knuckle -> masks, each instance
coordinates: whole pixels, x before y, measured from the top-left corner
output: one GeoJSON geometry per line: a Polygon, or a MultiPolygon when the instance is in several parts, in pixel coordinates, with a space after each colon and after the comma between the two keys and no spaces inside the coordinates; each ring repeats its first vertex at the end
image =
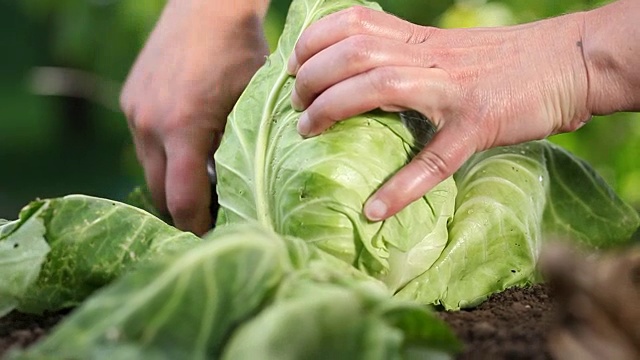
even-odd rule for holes
{"type": "Polygon", "coordinates": [[[162,122],[162,132],[167,135],[171,135],[182,131],[187,128],[196,116],[196,112],[195,107],[186,103],[182,102],[177,104],[167,113],[162,122]]]}
{"type": "Polygon", "coordinates": [[[119,105],[130,128],[134,132],[136,132],[137,126],[136,121],[136,108],[134,103],[132,100],[128,90],[124,89],[120,94],[119,99],[119,105]]]}
{"type": "Polygon", "coordinates": [[[146,111],[138,111],[135,115],[130,118],[130,122],[133,126],[132,127],[136,135],[143,137],[149,136],[153,134],[155,130],[155,117],[152,112],[146,111]]]}
{"type": "Polygon", "coordinates": [[[349,38],[346,49],[345,59],[350,66],[358,65],[368,61],[371,57],[371,53],[374,47],[374,43],[369,36],[361,35],[356,35],[349,38]]]}
{"type": "Polygon", "coordinates": [[[415,34],[417,35],[417,39],[421,39],[421,42],[425,42],[431,38],[437,36],[442,30],[442,29],[432,26],[415,26],[415,34]]]}
{"type": "Polygon", "coordinates": [[[575,131],[582,127],[589,122],[592,118],[592,114],[584,114],[568,122],[563,122],[560,127],[551,131],[552,134],[571,132],[575,131]]]}
{"type": "Polygon", "coordinates": [[[443,157],[436,153],[428,150],[424,150],[424,151],[417,155],[414,159],[422,174],[436,175],[436,177],[443,178],[447,177],[450,173],[450,167],[447,162],[443,157]]]}
{"type": "Polygon", "coordinates": [[[158,101],[133,102],[125,97],[122,101],[127,119],[136,134],[147,135],[154,133],[168,135],[184,130],[195,119],[202,113],[202,109],[207,109],[207,105],[203,103],[198,103],[193,100],[185,101],[176,100],[170,104],[164,104],[158,101]]]}
{"type": "Polygon", "coordinates": [[[417,25],[409,23],[409,35],[406,41],[409,44],[421,44],[426,42],[431,36],[434,32],[436,28],[432,27],[417,25]]]}
{"type": "Polygon", "coordinates": [[[119,100],[119,104],[120,108],[124,113],[127,118],[131,117],[132,110],[130,104],[128,92],[125,90],[120,93],[119,100]]]}
{"type": "Polygon", "coordinates": [[[398,76],[397,71],[390,67],[379,67],[368,72],[370,85],[375,92],[384,98],[394,98],[394,96],[398,90],[398,76]]]}
{"type": "Polygon", "coordinates": [[[352,33],[359,33],[361,29],[365,27],[371,17],[371,12],[372,10],[362,6],[354,6],[344,11],[344,13],[346,26],[350,29],[352,33]]]}

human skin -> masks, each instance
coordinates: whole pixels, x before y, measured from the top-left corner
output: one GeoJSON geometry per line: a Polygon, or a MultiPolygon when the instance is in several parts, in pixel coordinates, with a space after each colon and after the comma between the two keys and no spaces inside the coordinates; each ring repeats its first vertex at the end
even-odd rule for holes
{"type": "Polygon", "coordinates": [[[316,136],[336,122],[378,108],[388,111],[418,110],[438,127],[436,135],[415,158],[385,183],[365,202],[364,213],[372,222],[386,219],[421,197],[438,183],[450,176],[474,153],[493,147],[541,139],[553,134],[572,131],[582,126],[594,115],[640,110],[640,22],[640,0],[621,0],[601,8],[510,27],[464,29],[441,29],[412,24],[385,13],[361,7],[354,7],[328,16],[311,25],[301,36],[289,61],[289,72],[297,77],[291,100],[295,109],[303,111],[297,127],[302,136],[316,136]]]}
{"type": "Polygon", "coordinates": [[[223,131],[228,113],[256,70],[264,63],[268,50],[262,29],[262,24],[268,5],[268,0],[169,0],[157,24],[131,70],[121,94],[121,106],[128,120],[136,148],[137,156],[144,169],[146,181],[152,194],[154,202],[160,211],[169,212],[178,228],[201,235],[211,228],[212,220],[209,212],[211,185],[206,170],[207,161],[217,146],[218,139],[223,131]]]}

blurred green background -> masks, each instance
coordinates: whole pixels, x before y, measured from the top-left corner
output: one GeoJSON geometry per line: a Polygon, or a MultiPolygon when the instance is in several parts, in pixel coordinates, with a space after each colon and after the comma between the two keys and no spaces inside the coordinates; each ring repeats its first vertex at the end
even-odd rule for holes
{"type": "MultiPolygon", "coordinates": [[[[130,67],[164,6],[164,0],[22,0],[0,2],[0,20],[3,24],[0,40],[3,65],[0,69],[0,218],[15,218],[20,208],[32,199],[59,196],[72,193],[83,193],[120,200],[136,185],[143,181],[141,169],[137,163],[125,120],[118,108],[118,93],[130,67]]],[[[472,0],[382,0],[381,4],[387,11],[416,23],[449,27],[488,26],[519,23],[597,6],[599,1],[576,0],[498,1],[472,0]]],[[[640,120],[638,114],[618,114],[607,119],[596,119],[575,133],[557,136],[552,139],[590,162],[625,199],[640,209],[640,161],[637,157],[640,141],[640,120]]],[[[264,28],[271,45],[276,43],[290,0],[273,0],[264,28]]]]}

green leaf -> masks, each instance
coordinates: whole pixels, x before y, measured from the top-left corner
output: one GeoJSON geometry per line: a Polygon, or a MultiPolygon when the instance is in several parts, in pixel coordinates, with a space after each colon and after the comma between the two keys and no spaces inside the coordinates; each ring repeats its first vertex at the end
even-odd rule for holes
{"type": "Polygon", "coordinates": [[[379,359],[398,358],[408,348],[413,352],[447,355],[459,349],[459,343],[442,321],[424,307],[395,300],[382,283],[325,254],[297,239],[284,239],[255,224],[224,226],[205,238],[202,243],[148,263],[125,275],[93,296],[68,318],[47,338],[27,351],[12,353],[11,359],[40,359],[52,354],[57,358],[82,359],[128,358],[137,359],[203,359],[224,357],[231,359],[291,359],[310,358],[379,359]]]}
{"type": "Polygon", "coordinates": [[[450,240],[441,256],[430,269],[412,281],[396,295],[401,298],[410,299],[420,302],[441,304],[448,309],[473,306],[484,300],[491,294],[518,284],[525,284],[534,280],[535,264],[541,242],[541,223],[545,202],[548,177],[546,171],[541,142],[524,145],[493,149],[476,155],[462,167],[455,177],[459,190],[454,218],[450,226],[450,240]]]}
{"type": "Polygon", "coordinates": [[[451,358],[451,354],[460,351],[460,344],[449,328],[426,307],[393,299],[386,286],[381,282],[360,273],[354,273],[353,268],[320,251],[307,258],[306,264],[287,276],[280,285],[272,303],[254,318],[246,322],[234,333],[223,355],[223,359],[389,359],[404,358],[407,353],[441,355],[443,359],[451,358]]]}
{"type": "MultiPolygon", "coordinates": [[[[231,113],[216,159],[220,205],[219,228],[204,241],[169,226],[150,213],[120,203],[79,196],[35,202],[23,211],[18,222],[0,222],[0,266],[15,266],[1,259],[15,252],[12,246],[18,242],[25,260],[9,270],[16,276],[0,279],[0,311],[20,310],[36,312],[75,305],[101,287],[113,283],[89,299],[47,339],[26,353],[14,353],[14,357],[39,358],[53,355],[57,358],[276,358],[446,358],[460,347],[451,331],[421,304],[440,304],[449,309],[473,306],[494,292],[536,280],[535,266],[540,245],[548,236],[566,236],[596,247],[618,244],[638,226],[638,215],[625,205],[586,164],[542,141],[496,149],[476,155],[456,174],[389,220],[373,223],[362,217],[362,205],[379,186],[412,158],[436,130],[420,114],[372,112],[339,122],[320,136],[304,139],[295,131],[299,114],[291,108],[290,97],[294,79],[286,73],[286,63],[302,30],[318,18],[353,5],[378,6],[359,0],[295,0],[278,47],[255,76],[231,113]]],[[[133,195],[135,205],[154,211],[144,190],[133,195]]]]}
{"type": "Polygon", "coordinates": [[[154,205],[150,191],[147,186],[138,186],[127,196],[126,203],[132,206],[142,209],[159,218],[168,224],[173,225],[171,217],[166,214],[161,213],[154,205]]]}
{"type": "Polygon", "coordinates": [[[452,179],[446,180],[430,193],[395,216],[383,222],[370,223],[362,214],[363,204],[384,181],[406,164],[435,129],[423,119],[406,117],[403,122],[398,114],[373,112],[339,122],[320,136],[304,139],[297,133],[296,126],[300,114],[292,109],[290,99],[294,78],[286,73],[286,63],[302,30],[314,21],[330,13],[355,5],[364,5],[378,9],[375,4],[357,0],[342,1],[309,0],[293,2],[277,49],[253,78],[230,115],[221,145],[215,156],[218,180],[217,189],[221,209],[217,224],[256,221],[280,234],[298,237],[376,277],[383,279],[392,288],[397,288],[422,272],[438,257],[447,240],[446,225],[453,213],[455,187],[452,179]]]}
{"type": "Polygon", "coordinates": [[[492,294],[513,286],[521,286],[537,281],[536,265],[540,247],[544,241],[562,238],[592,246],[607,247],[628,243],[639,222],[638,213],[622,201],[600,177],[583,161],[547,141],[537,141],[518,145],[493,149],[474,155],[454,176],[459,190],[454,218],[449,228],[449,242],[440,257],[433,266],[398,292],[396,296],[428,304],[440,304],[449,309],[474,306],[492,294]]]}
{"type": "Polygon", "coordinates": [[[35,204],[21,212],[21,219],[12,222],[4,221],[0,225],[0,273],[4,274],[0,280],[0,318],[17,307],[25,293],[37,280],[42,264],[51,249],[45,240],[44,235],[46,230],[42,223],[29,216],[33,208],[40,208],[39,204],[35,204]],[[20,226],[20,232],[16,231],[20,226]]]}
{"type": "Polygon", "coordinates": [[[0,256],[5,257],[4,266],[20,266],[22,270],[3,268],[9,276],[0,278],[0,303],[5,304],[10,298],[20,311],[34,313],[75,306],[97,289],[107,284],[142,261],[197,243],[199,239],[194,234],[182,232],[166,224],[151,214],[131,206],[114,201],[79,195],[73,195],[61,198],[35,201],[23,210],[18,221],[4,225],[0,230],[0,256]]]}
{"type": "Polygon", "coordinates": [[[626,243],[640,224],[638,212],[620,198],[593,169],[589,164],[556,145],[549,144],[545,151],[545,155],[550,181],[548,201],[544,215],[544,225],[545,235],[550,238],[563,239],[571,239],[581,242],[594,248],[606,248],[626,243]]]}
{"type": "Polygon", "coordinates": [[[165,256],[124,275],[102,291],[88,300],[45,340],[17,358],[37,358],[55,353],[56,358],[85,359],[113,358],[110,352],[117,351],[121,354],[132,354],[141,359],[207,359],[216,357],[234,326],[256,312],[265,302],[290,266],[287,260],[287,250],[282,240],[260,228],[246,226],[220,229],[213,236],[190,248],[165,256]]]}

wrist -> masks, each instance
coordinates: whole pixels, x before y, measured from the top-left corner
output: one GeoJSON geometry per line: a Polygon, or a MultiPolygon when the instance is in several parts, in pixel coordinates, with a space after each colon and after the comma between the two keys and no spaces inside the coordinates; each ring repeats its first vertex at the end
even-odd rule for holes
{"type": "Polygon", "coordinates": [[[178,36],[182,38],[179,41],[198,45],[190,45],[203,49],[207,49],[210,55],[226,54],[226,58],[239,62],[245,60],[250,61],[253,57],[262,58],[269,53],[263,31],[263,23],[270,0],[168,0],[160,20],[163,26],[156,26],[161,31],[173,33],[172,37],[178,36]]]}
{"type": "Polygon", "coordinates": [[[640,110],[640,73],[638,69],[638,59],[640,59],[640,27],[636,21],[640,16],[640,2],[633,0],[621,0],[584,13],[583,42],[583,54],[589,80],[587,103],[592,114],[597,115],[610,114],[619,111],[635,111],[640,110]]]}

